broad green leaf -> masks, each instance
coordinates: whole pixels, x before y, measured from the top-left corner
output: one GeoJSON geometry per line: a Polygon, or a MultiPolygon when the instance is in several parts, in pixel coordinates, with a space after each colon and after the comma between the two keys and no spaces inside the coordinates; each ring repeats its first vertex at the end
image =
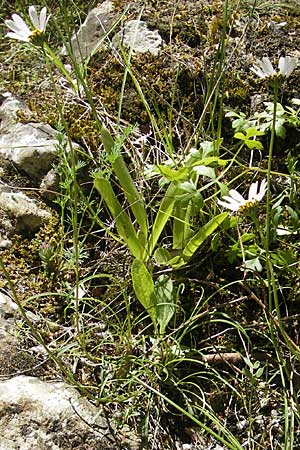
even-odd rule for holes
{"type": "Polygon", "coordinates": [[[183,252],[183,256],[185,260],[189,260],[202,243],[210,236],[225,219],[229,213],[225,212],[218,215],[212,219],[199,230],[191,239],[185,248],[183,252]]]}
{"type": "Polygon", "coordinates": [[[264,269],[263,268],[260,262],[259,257],[254,257],[256,258],[250,259],[245,261],[245,269],[255,271],[260,272],[264,269]]]}
{"type": "Polygon", "coordinates": [[[182,167],[178,169],[174,169],[165,165],[158,165],[156,166],[161,174],[170,181],[178,181],[187,179],[188,173],[188,168],[186,167],[182,167]]]}
{"type": "Polygon", "coordinates": [[[214,169],[212,167],[208,167],[204,165],[198,165],[193,167],[193,171],[197,173],[198,175],[205,176],[209,178],[214,179],[216,178],[216,174],[214,169]]]}
{"type": "Polygon", "coordinates": [[[193,167],[198,166],[221,166],[221,167],[225,166],[228,162],[228,160],[225,160],[221,158],[213,156],[209,157],[207,157],[196,162],[192,165],[193,167]]]}
{"type": "Polygon", "coordinates": [[[191,229],[189,224],[190,220],[191,206],[188,204],[182,204],[182,202],[176,202],[173,212],[173,231],[172,229],[173,235],[173,244],[172,249],[183,249],[187,242],[187,241],[191,236],[191,229]]]}
{"type": "Polygon", "coordinates": [[[245,130],[245,134],[240,132],[235,133],[234,136],[236,138],[244,141],[249,139],[252,137],[261,136],[265,134],[264,131],[256,129],[255,127],[250,127],[245,130]]]}
{"type": "Polygon", "coordinates": [[[275,131],[277,137],[278,135],[281,139],[285,139],[286,135],[286,130],[283,124],[286,121],[278,119],[275,124],[275,131]]]}
{"type": "Polygon", "coordinates": [[[218,215],[212,219],[206,224],[197,232],[195,234],[190,240],[184,249],[181,256],[179,258],[177,257],[169,261],[170,265],[175,268],[181,267],[187,263],[197,250],[203,243],[218,227],[226,218],[229,214],[226,212],[218,215]]]}
{"type": "Polygon", "coordinates": [[[157,321],[159,325],[160,329],[160,334],[162,337],[165,333],[165,330],[169,322],[173,316],[175,312],[176,307],[175,302],[174,288],[172,279],[166,275],[160,275],[156,281],[154,286],[154,290],[156,301],[156,309],[157,321]]]}
{"type": "Polygon", "coordinates": [[[143,262],[139,259],[135,259],[132,264],[131,268],[131,272],[134,291],[138,299],[142,305],[148,313],[152,320],[155,328],[157,328],[156,305],[157,307],[156,299],[154,291],[154,284],[153,279],[150,273],[143,262]]]}
{"type": "Polygon", "coordinates": [[[96,188],[104,200],[116,224],[117,231],[126,244],[133,255],[138,258],[142,257],[144,249],[139,240],[136,233],[133,225],[129,217],[122,207],[117,198],[113,190],[109,181],[105,178],[98,174],[99,175],[95,174],[94,184],[96,188]]]}
{"type": "Polygon", "coordinates": [[[253,149],[263,150],[264,147],[263,146],[261,142],[256,140],[245,140],[244,142],[247,147],[252,150],[253,149]]]}
{"type": "MultiPolygon", "coordinates": [[[[131,209],[139,225],[144,236],[147,237],[149,228],[147,215],[145,209],[143,200],[135,185],[122,156],[117,154],[116,157],[111,160],[113,169],[116,176],[125,194],[131,209]]],[[[113,154],[115,146],[114,140],[106,128],[102,127],[101,133],[101,137],[105,150],[109,155],[113,154]]]]}
{"type": "Polygon", "coordinates": [[[159,210],[157,213],[152,229],[152,232],[148,242],[148,248],[147,257],[150,257],[165,226],[167,222],[172,214],[174,206],[176,199],[176,194],[178,189],[176,183],[171,183],[168,188],[161,202],[159,210]]]}
{"type": "Polygon", "coordinates": [[[217,154],[219,150],[219,147],[222,141],[222,138],[219,142],[215,141],[205,141],[200,144],[200,146],[202,150],[202,157],[204,158],[211,154],[217,154]]]}
{"type": "Polygon", "coordinates": [[[108,130],[104,127],[102,127],[101,132],[101,139],[105,150],[108,154],[112,154],[114,149],[115,143],[111,135],[108,130]]]}
{"type": "Polygon", "coordinates": [[[122,156],[117,156],[112,165],[115,174],[120,184],[123,189],[131,209],[139,225],[141,230],[145,237],[147,237],[149,228],[147,215],[142,197],[138,191],[130,174],[122,156]]]}
{"type": "Polygon", "coordinates": [[[155,250],[154,255],[155,262],[159,265],[167,265],[169,260],[171,259],[171,256],[169,252],[166,248],[160,247],[159,247],[155,250]]]}

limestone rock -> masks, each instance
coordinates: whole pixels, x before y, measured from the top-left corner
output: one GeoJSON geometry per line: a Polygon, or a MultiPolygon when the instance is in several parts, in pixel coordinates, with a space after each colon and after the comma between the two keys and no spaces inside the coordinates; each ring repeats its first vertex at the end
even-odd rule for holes
{"type": "Polygon", "coordinates": [[[6,318],[14,316],[18,309],[17,305],[15,304],[10,296],[1,291],[0,292],[0,318],[6,318]]]}
{"type": "Polygon", "coordinates": [[[76,390],[61,382],[44,382],[35,377],[17,376],[9,380],[0,381],[0,449],[45,450],[80,450],[111,450],[115,448],[113,442],[109,442],[105,436],[108,428],[106,422],[100,414],[97,408],[79,395],[76,390]]]}
{"type": "Polygon", "coordinates": [[[51,213],[39,206],[36,201],[30,198],[22,192],[8,191],[4,188],[0,188],[0,210],[7,216],[6,219],[11,228],[6,230],[8,235],[12,233],[13,226],[11,221],[8,219],[14,218],[16,230],[22,232],[27,232],[30,234],[38,230],[42,224],[48,221],[51,217],[51,213]]]}
{"type": "Polygon", "coordinates": [[[38,180],[49,171],[51,165],[56,158],[57,148],[56,131],[48,125],[33,123],[28,123],[24,124],[17,121],[17,111],[29,111],[25,104],[9,93],[6,93],[2,102],[0,109],[0,154],[2,157],[12,161],[15,165],[33,179],[38,180]]]}
{"type": "MultiPolygon", "coordinates": [[[[106,0],[99,6],[91,10],[76,34],[71,39],[71,50],[74,58],[79,61],[88,59],[97,49],[101,44],[106,33],[110,28],[115,20],[115,16],[113,12],[114,8],[113,4],[110,0],[106,0]]],[[[62,54],[66,55],[67,51],[65,47],[63,47],[62,54]]]]}
{"type": "Polygon", "coordinates": [[[129,20],[125,25],[121,31],[114,36],[113,43],[114,45],[118,45],[120,42],[124,47],[132,49],[133,52],[138,53],[144,53],[149,52],[155,56],[157,56],[163,44],[163,40],[159,34],[158,30],[149,30],[147,26],[146,22],[141,21],[137,20],[129,20]]]}
{"type": "MultiPolygon", "coordinates": [[[[21,123],[18,119],[17,112],[21,111],[26,113],[31,112],[24,103],[9,93],[5,93],[1,98],[0,115],[0,156],[12,162],[31,179],[38,182],[46,175],[50,169],[57,156],[58,135],[57,131],[47,124],[39,123],[21,123]]],[[[79,145],[74,143],[74,148],[79,147],[79,145]]]]}

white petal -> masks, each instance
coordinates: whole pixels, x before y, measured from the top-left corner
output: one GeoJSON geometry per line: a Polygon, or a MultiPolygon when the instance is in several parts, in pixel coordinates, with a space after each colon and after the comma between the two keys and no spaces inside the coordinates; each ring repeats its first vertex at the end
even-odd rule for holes
{"type": "Polygon", "coordinates": [[[29,42],[29,40],[28,36],[23,36],[23,35],[12,32],[10,32],[5,35],[10,38],[19,40],[25,42],[29,42]]]}
{"type": "Polygon", "coordinates": [[[47,19],[47,11],[46,7],[43,7],[40,13],[39,24],[40,22],[40,29],[41,31],[45,31],[46,26],[50,16],[47,19]]]}
{"type": "Polygon", "coordinates": [[[34,6],[30,6],[29,9],[29,15],[32,23],[35,29],[40,29],[40,23],[36,10],[34,6]]]}
{"type": "Polygon", "coordinates": [[[266,193],[267,186],[267,182],[266,179],[263,179],[261,183],[259,191],[256,195],[256,199],[260,202],[266,193]]]}
{"type": "Polygon", "coordinates": [[[280,57],[278,67],[281,75],[287,77],[289,77],[293,71],[295,67],[297,62],[296,59],[289,56],[285,57],[280,57]]]}
{"type": "Polygon", "coordinates": [[[229,196],[223,196],[222,199],[223,202],[225,199],[226,203],[239,205],[243,202],[238,201],[233,198],[229,196]]]}
{"type": "Polygon", "coordinates": [[[265,57],[260,61],[258,61],[258,63],[262,69],[265,73],[266,75],[270,76],[275,74],[275,71],[269,58],[265,57]]]}
{"type": "Polygon", "coordinates": [[[25,22],[19,15],[15,14],[13,14],[12,17],[13,20],[20,31],[24,31],[25,32],[30,33],[30,29],[29,28],[25,22]]]}
{"type": "Polygon", "coordinates": [[[288,228],[283,226],[279,226],[276,230],[277,235],[281,236],[285,235],[289,235],[293,234],[288,230],[288,228]]]}
{"type": "Polygon", "coordinates": [[[285,59],[284,57],[280,57],[278,65],[279,70],[281,75],[284,75],[285,69],[285,59]]]}
{"type": "Polygon", "coordinates": [[[235,212],[239,210],[239,204],[235,203],[233,204],[232,202],[231,204],[224,202],[220,200],[218,200],[218,204],[225,207],[226,208],[231,210],[235,212]]]}
{"type": "Polygon", "coordinates": [[[266,74],[257,66],[254,66],[249,69],[255,73],[255,74],[261,78],[266,78],[266,74]]]}
{"type": "MultiPolygon", "coordinates": [[[[21,22],[18,22],[17,24],[16,20],[6,20],[5,23],[8,28],[17,33],[23,34],[25,37],[25,35],[29,35],[31,33],[29,29],[23,20],[20,17],[21,22]]],[[[16,16],[15,14],[14,16],[16,16]]]]}
{"type": "Polygon", "coordinates": [[[237,191],[235,189],[231,189],[229,192],[230,196],[236,201],[243,203],[245,202],[245,200],[243,196],[237,191]]]}
{"type": "Polygon", "coordinates": [[[255,182],[251,184],[249,189],[248,200],[251,200],[256,199],[257,192],[258,188],[258,181],[255,182]]]}

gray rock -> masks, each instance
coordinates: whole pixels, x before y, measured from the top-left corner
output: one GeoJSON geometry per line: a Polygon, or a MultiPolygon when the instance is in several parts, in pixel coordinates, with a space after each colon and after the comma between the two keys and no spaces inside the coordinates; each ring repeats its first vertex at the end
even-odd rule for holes
{"type": "Polygon", "coordinates": [[[16,123],[11,125],[8,131],[0,135],[0,154],[4,157],[10,160],[20,169],[25,172],[28,177],[34,180],[40,180],[49,170],[56,157],[57,151],[57,147],[56,131],[52,129],[49,125],[45,125],[36,123],[28,123],[26,124],[16,123]]]}
{"type": "Polygon", "coordinates": [[[163,44],[163,40],[159,34],[158,30],[149,30],[146,23],[142,21],[136,20],[129,20],[125,25],[121,31],[114,36],[113,41],[114,47],[120,43],[125,47],[132,49],[133,52],[138,53],[144,53],[149,52],[155,56],[157,56],[163,44]]]}
{"type": "Polygon", "coordinates": [[[17,112],[20,111],[29,112],[29,109],[23,101],[15,97],[9,92],[5,92],[4,94],[1,94],[0,113],[0,127],[1,133],[7,131],[9,127],[13,121],[17,120],[17,112]]]}
{"type": "Polygon", "coordinates": [[[10,227],[8,230],[4,230],[8,236],[12,233],[14,226],[17,231],[24,232],[29,232],[30,234],[38,230],[42,224],[48,221],[51,217],[51,213],[38,205],[36,201],[30,198],[22,192],[8,191],[4,188],[0,188],[0,209],[6,216],[6,220],[10,227]],[[13,218],[15,223],[13,228],[12,222],[8,219],[13,218]]]}
{"type": "Polygon", "coordinates": [[[0,449],[45,450],[66,450],[77,449],[98,450],[113,449],[115,445],[106,438],[107,432],[106,422],[100,414],[98,409],[84,398],[81,398],[78,392],[63,382],[56,382],[46,383],[34,377],[18,376],[11,379],[0,382],[0,449]]]}
{"type": "MultiPolygon", "coordinates": [[[[57,156],[58,136],[58,132],[49,125],[41,123],[21,123],[18,119],[18,111],[26,114],[31,112],[24,103],[13,96],[7,92],[3,97],[0,109],[0,156],[5,159],[13,162],[17,168],[26,173],[29,178],[39,183],[50,169],[57,156]]],[[[75,149],[80,147],[78,144],[72,143],[75,149]]]]}
{"type": "Polygon", "coordinates": [[[14,316],[14,314],[18,311],[18,307],[17,306],[9,295],[4,293],[5,292],[0,291],[0,318],[6,318],[14,316]]]}
{"type": "MultiPolygon", "coordinates": [[[[106,0],[100,5],[90,11],[87,16],[84,22],[81,26],[76,34],[71,37],[71,47],[70,51],[75,59],[79,61],[88,59],[98,48],[102,44],[105,34],[109,30],[116,18],[113,12],[114,8],[113,4],[110,0],[106,0]]],[[[62,48],[62,54],[65,55],[68,53],[65,46],[62,48]]]]}

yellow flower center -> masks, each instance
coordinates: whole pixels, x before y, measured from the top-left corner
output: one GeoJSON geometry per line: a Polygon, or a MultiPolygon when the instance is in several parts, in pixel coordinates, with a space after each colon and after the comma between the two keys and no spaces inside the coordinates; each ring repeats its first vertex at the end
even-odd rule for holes
{"type": "Polygon", "coordinates": [[[29,40],[35,45],[42,45],[45,39],[45,36],[43,31],[39,29],[34,29],[29,37],[29,40]]]}
{"type": "Polygon", "coordinates": [[[239,207],[239,213],[243,213],[257,205],[258,201],[256,200],[249,200],[244,203],[244,204],[239,207]]]}

